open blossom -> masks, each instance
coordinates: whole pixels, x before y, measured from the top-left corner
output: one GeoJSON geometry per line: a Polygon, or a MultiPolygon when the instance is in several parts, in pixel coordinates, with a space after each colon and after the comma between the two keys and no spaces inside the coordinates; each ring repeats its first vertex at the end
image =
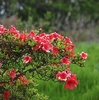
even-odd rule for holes
{"type": "Polygon", "coordinates": [[[19,34],[19,31],[13,26],[11,26],[10,30],[9,28],[10,33],[14,35],[19,34]]]}
{"type": "Polygon", "coordinates": [[[16,76],[16,70],[12,69],[14,70],[10,70],[10,73],[9,71],[8,76],[12,78],[13,80],[16,76]]]}
{"type": "Polygon", "coordinates": [[[0,34],[5,34],[8,30],[6,28],[5,29],[3,25],[0,25],[0,34]]]}
{"type": "Polygon", "coordinates": [[[29,38],[30,38],[34,39],[36,36],[36,34],[32,31],[26,36],[29,38]]]}
{"type": "Polygon", "coordinates": [[[27,34],[23,34],[23,33],[19,35],[19,40],[24,41],[25,42],[27,38],[27,34]]]}
{"type": "Polygon", "coordinates": [[[77,88],[78,82],[75,74],[72,74],[69,70],[65,70],[61,72],[60,71],[56,74],[56,78],[61,81],[65,81],[66,82],[64,88],[70,89],[73,90],[76,86],[77,88]]]}
{"type": "Polygon", "coordinates": [[[54,56],[55,55],[59,53],[59,52],[58,48],[53,46],[52,52],[54,56]]]}
{"type": "Polygon", "coordinates": [[[27,63],[32,62],[32,57],[28,56],[24,56],[24,58],[23,63],[27,63]]]}
{"type": "Polygon", "coordinates": [[[33,51],[36,51],[41,48],[41,44],[39,43],[31,49],[35,50],[33,51]]]}
{"type": "Polygon", "coordinates": [[[55,39],[54,40],[58,39],[62,39],[61,40],[65,38],[61,35],[55,32],[48,35],[49,40],[55,39]]]}
{"type": "Polygon", "coordinates": [[[36,36],[34,40],[37,42],[36,46],[33,47],[33,50],[37,51],[38,49],[42,50],[46,52],[50,52],[51,49],[52,51],[52,45],[49,40],[48,41],[47,35],[43,34],[38,35],[40,36],[36,36]]]}
{"type": "Polygon", "coordinates": [[[66,81],[66,83],[64,87],[65,88],[73,90],[76,86],[77,88],[78,82],[76,78],[76,75],[75,74],[71,74],[71,75],[66,81]]]}
{"type": "Polygon", "coordinates": [[[4,100],[8,100],[10,95],[10,91],[5,91],[2,96],[4,99],[4,100]]]}
{"type": "Polygon", "coordinates": [[[71,64],[70,60],[68,58],[64,57],[61,59],[62,64],[66,64],[67,65],[71,64]]]}
{"type": "Polygon", "coordinates": [[[66,45],[67,44],[71,44],[73,42],[69,39],[71,38],[66,37],[65,40],[66,45]]]}
{"type": "Polygon", "coordinates": [[[50,52],[50,51],[52,48],[52,46],[50,42],[48,41],[44,41],[46,42],[42,42],[42,50],[44,50],[46,52],[50,52]]]}
{"type": "Polygon", "coordinates": [[[60,71],[56,74],[56,78],[61,81],[66,81],[69,76],[70,78],[71,72],[67,70],[61,72],[60,71]]]}
{"type": "Polygon", "coordinates": [[[83,52],[81,52],[80,55],[83,60],[86,60],[88,56],[88,54],[83,52]]]}
{"type": "Polygon", "coordinates": [[[66,46],[65,49],[69,54],[69,55],[73,57],[74,55],[74,48],[75,48],[74,44],[70,44],[66,46]]]}
{"type": "Polygon", "coordinates": [[[64,48],[68,51],[70,51],[74,50],[75,45],[73,44],[69,44],[71,45],[66,46],[66,48],[64,48]]]}

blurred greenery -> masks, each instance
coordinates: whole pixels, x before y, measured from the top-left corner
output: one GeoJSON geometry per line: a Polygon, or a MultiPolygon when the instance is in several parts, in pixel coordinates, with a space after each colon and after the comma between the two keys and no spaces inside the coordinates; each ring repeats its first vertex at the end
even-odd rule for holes
{"type": "Polygon", "coordinates": [[[74,19],[81,15],[90,16],[90,19],[93,20],[97,20],[99,17],[98,13],[99,11],[98,6],[99,8],[99,1],[97,0],[87,0],[89,1],[83,0],[55,0],[27,0],[0,0],[0,4],[1,12],[2,12],[3,9],[4,11],[4,13],[1,13],[0,14],[2,16],[4,15],[9,16],[16,13],[17,12],[22,18],[23,19],[27,20],[29,16],[32,16],[34,20],[36,20],[41,17],[44,18],[44,17],[48,19],[51,19],[55,17],[56,15],[56,17],[60,16],[57,14],[60,14],[61,18],[63,15],[63,17],[68,15],[70,12],[70,19],[74,19]]]}
{"type": "Polygon", "coordinates": [[[98,43],[90,43],[88,44],[84,43],[81,43],[77,44],[76,52],[80,52],[84,50],[84,51],[88,53],[88,55],[89,55],[87,60],[85,64],[86,67],[83,67],[81,68],[77,66],[73,65],[71,67],[72,72],[77,74],[77,77],[79,81],[79,83],[78,87],[74,90],[73,91],[64,89],[64,88],[63,84],[57,83],[50,81],[47,82],[43,81],[39,81],[39,85],[38,88],[40,93],[43,93],[49,96],[49,100],[99,100],[99,94],[98,96],[99,90],[99,55],[98,57],[97,52],[99,52],[99,47],[98,43]]]}
{"type": "Polygon", "coordinates": [[[61,33],[65,33],[64,35],[68,33],[69,34],[68,36],[72,38],[75,41],[97,41],[99,37],[99,32],[98,28],[99,24],[99,1],[97,0],[0,0],[0,24],[2,24],[6,27],[10,27],[12,25],[16,26],[19,30],[25,30],[29,31],[32,29],[37,29],[42,28],[44,32],[50,33],[51,32],[55,31],[61,33]]]}

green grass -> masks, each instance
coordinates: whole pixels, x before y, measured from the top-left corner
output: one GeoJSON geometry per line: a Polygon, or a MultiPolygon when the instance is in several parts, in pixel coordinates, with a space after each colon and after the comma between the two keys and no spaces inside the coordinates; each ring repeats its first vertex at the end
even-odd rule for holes
{"type": "Polygon", "coordinates": [[[85,64],[86,67],[82,67],[82,68],[78,66],[74,65],[71,66],[71,68],[72,72],[77,74],[77,77],[79,81],[79,84],[77,88],[74,88],[76,89],[72,91],[70,90],[64,89],[64,84],[59,83],[55,83],[51,81],[46,81],[48,82],[43,81],[40,81],[39,84],[38,89],[40,94],[41,93],[42,93],[49,96],[49,100],[99,100],[99,44],[97,43],[81,43],[76,46],[76,50],[74,51],[78,52],[82,52],[83,51],[88,53],[88,55],[89,55],[87,60],[85,64]]]}

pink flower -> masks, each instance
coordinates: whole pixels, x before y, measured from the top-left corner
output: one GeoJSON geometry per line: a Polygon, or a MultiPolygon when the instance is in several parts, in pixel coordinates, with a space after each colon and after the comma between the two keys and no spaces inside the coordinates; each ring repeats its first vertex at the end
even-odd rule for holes
{"type": "Polygon", "coordinates": [[[72,51],[71,46],[66,46],[66,48],[64,48],[68,51],[71,51],[71,49],[72,51]]]}
{"type": "Polygon", "coordinates": [[[27,34],[20,34],[19,39],[20,40],[25,42],[27,38],[27,34]]]}
{"type": "Polygon", "coordinates": [[[28,56],[24,56],[24,60],[23,63],[27,63],[32,62],[32,57],[28,56]]]}
{"type": "Polygon", "coordinates": [[[43,38],[45,37],[36,36],[34,39],[36,42],[42,44],[42,42],[43,42],[47,41],[43,38]]]}
{"type": "Polygon", "coordinates": [[[83,60],[86,60],[88,56],[88,54],[83,52],[81,52],[80,55],[83,60]]]}
{"type": "Polygon", "coordinates": [[[37,44],[35,44],[37,45],[33,47],[33,50],[37,51],[37,50],[41,48],[41,44],[39,43],[37,44]]]}
{"type": "Polygon", "coordinates": [[[69,70],[66,70],[61,72],[60,71],[56,74],[56,78],[61,81],[65,81],[66,83],[64,87],[65,88],[67,88],[73,90],[75,86],[76,88],[78,84],[77,78],[76,80],[76,75],[71,73],[69,70]]]}
{"type": "Polygon", "coordinates": [[[55,39],[54,40],[58,39],[62,39],[61,40],[65,38],[61,35],[55,32],[48,35],[49,40],[55,39]]]}
{"type": "Polygon", "coordinates": [[[0,34],[5,34],[8,30],[6,28],[5,29],[3,25],[0,25],[0,34]]]}
{"type": "Polygon", "coordinates": [[[5,91],[3,95],[1,96],[5,99],[3,100],[8,100],[8,99],[10,95],[10,91],[5,91]]]}
{"type": "Polygon", "coordinates": [[[52,48],[52,46],[50,42],[48,41],[44,41],[46,42],[42,42],[42,50],[44,50],[46,52],[50,52],[50,51],[52,48]]]}
{"type": "Polygon", "coordinates": [[[45,38],[47,38],[44,34],[40,34],[40,36],[36,36],[35,39],[36,43],[37,42],[36,46],[33,47],[33,51],[34,49],[35,51],[39,49],[40,49],[46,52],[50,52],[51,48],[52,50],[52,44],[45,38]]]}
{"type": "Polygon", "coordinates": [[[40,33],[39,36],[40,37],[45,40],[48,40],[48,34],[42,33],[40,33]]]}
{"type": "Polygon", "coordinates": [[[66,47],[65,49],[70,51],[74,50],[75,45],[73,44],[71,44],[67,46],[66,47]]]}
{"type": "Polygon", "coordinates": [[[65,48],[66,51],[68,52],[69,56],[73,57],[74,55],[74,46],[75,48],[74,44],[69,44],[71,45],[67,45],[65,48]]]}
{"type": "Polygon", "coordinates": [[[70,39],[71,38],[66,37],[65,40],[66,45],[67,43],[70,44],[72,43],[70,39]]]}
{"type": "Polygon", "coordinates": [[[36,35],[32,30],[28,35],[29,38],[33,38],[33,40],[36,35]]]}
{"type": "Polygon", "coordinates": [[[13,26],[12,25],[9,31],[14,35],[19,34],[19,31],[13,26]]]}
{"type": "Polygon", "coordinates": [[[61,72],[60,71],[56,74],[56,78],[60,80],[61,81],[66,81],[69,76],[71,75],[70,71],[66,70],[61,72]]]}
{"type": "Polygon", "coordinates": [[[68,58],[64,57],[61,59],[62,64],[66,64],[67,65],[71,64],[70,60],[68,58]]]}
{"type": "Polygon", "coordinates": [[[13,80],[16,76],[16,70],[12,69],[14,70],[10,70],[10,73],[9,71],[8,76],[12,78],[13,80]]]}
{"type": "Polygon", "coordinates": [[[65,88],[73,90],[75,86],[76,88],[78,84],[77,78],[76,80],[76,75],[75,74],[71,74],[71,75],[66,81],[66,83],[64,87],[65,88]]]}

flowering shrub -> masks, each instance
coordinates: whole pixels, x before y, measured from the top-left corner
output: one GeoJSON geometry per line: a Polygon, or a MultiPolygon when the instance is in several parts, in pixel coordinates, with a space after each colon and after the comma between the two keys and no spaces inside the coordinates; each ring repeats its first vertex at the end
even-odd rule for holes
{"type": "Polygon", "coordinates": [[[75,45],[71,42],[70,38],[66,37],[63,36],[55,32],[50,34],[40,33],[35,33],[32,31],[29,33],[24,33],[26,32],[21,33],[14,27],[13,26],[9,29],[7,29],[3,26],[1,24],[0,29],[0,98],[4,99],[5,100],[9,100],[7,99],[13,100],[14,97],[15,99],[16,100],[31,100],[29,99],[38,100],[47,100],[47,96],[39,95],[36,88],[37,83],[36,83],[35,79],[39,79],[42,80],[47,81],[50,79],[54,81],[59,81],[65,83],[64,88],[73,90],[78,85],[78,81],[75,73],[74,75],[70,70],[70,65],[72,64],[76,64],[82,67],[84,66],[84,62],[87,58],[88,54],[83,52],[79,54],[75,54],[74,49],[75,49],[75,45]]]}

